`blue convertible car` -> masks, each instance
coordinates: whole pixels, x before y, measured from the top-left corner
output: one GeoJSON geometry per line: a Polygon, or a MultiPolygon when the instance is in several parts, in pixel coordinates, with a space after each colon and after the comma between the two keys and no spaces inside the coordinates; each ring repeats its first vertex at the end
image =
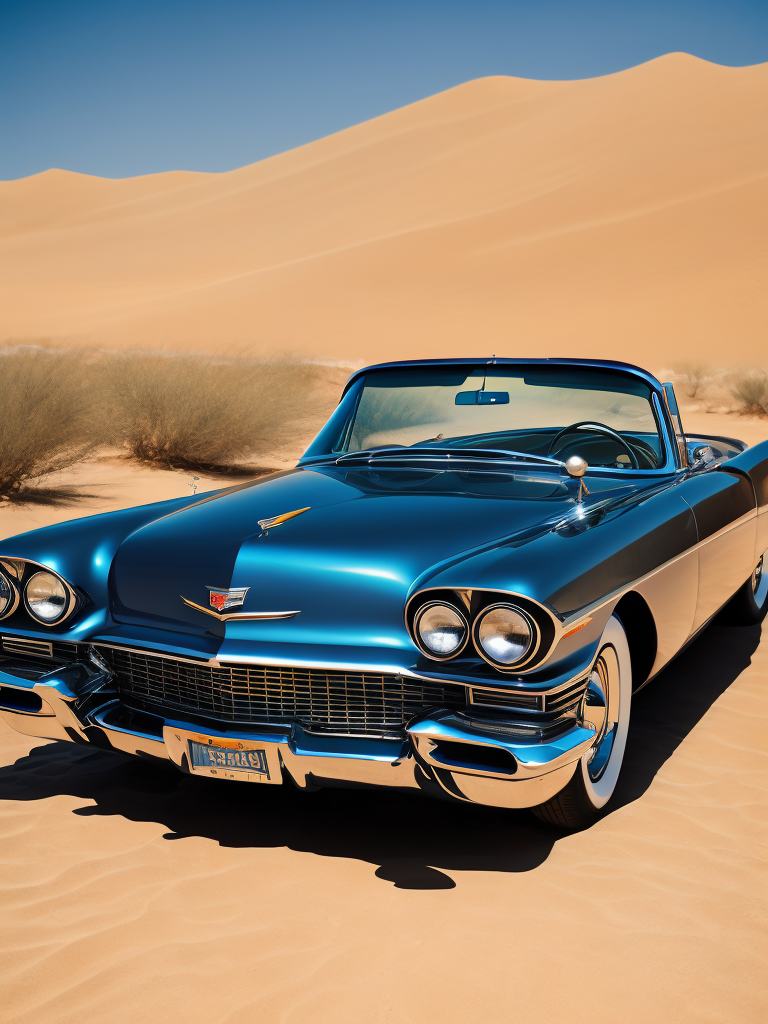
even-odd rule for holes
{"type": "Polygon", "coordinates": [[[77,520],[17,536],[0,543],[0,712],[17,731],[174,762],[184,772],[221,779],[302,787],[368,786],[416,789],[448,799],[510,808],[531,807],[549,822],[578,828],[600,813],[615,790],[624,754],[633,692],[647,683],[725,606],[741,622],[757,622],[768,604],[763,555],[768,547],[768,442],[749,448],[735,439],[684,435],[672,386],[631,365],[604,361],[489,359],[394,362],[354,373],[333,415],[294,469],[224,490],[77,520]]]}

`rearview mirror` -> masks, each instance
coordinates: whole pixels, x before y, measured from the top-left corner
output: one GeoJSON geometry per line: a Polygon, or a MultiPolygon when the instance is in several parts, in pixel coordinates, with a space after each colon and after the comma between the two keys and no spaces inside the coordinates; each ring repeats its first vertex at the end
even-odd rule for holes
{"type": "Polygon", "coordinates": [[[499,392],[480,390],[472,391],[459,392],[455,398],[455,405],[479,405],[502,404],[509,404],[509,392],[499,392]]]}

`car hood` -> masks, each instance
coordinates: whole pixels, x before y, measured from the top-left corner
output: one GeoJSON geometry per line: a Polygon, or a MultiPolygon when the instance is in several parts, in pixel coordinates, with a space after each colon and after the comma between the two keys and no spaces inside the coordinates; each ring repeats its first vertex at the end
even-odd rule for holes
{"type": "Polygon", "coordinates": [[[336,466],[295,470],[213,496],[147,524],[130,535],[120,546],[113,561],[110,585],[115,622],[189,633],[281,643],[323,643],[332,632],[336,644],[404,646],[410,644],[403,622],[403,606],[414,584],[424,584],[430,575],[477,550],[563,516],[572,504],[566,484],[554,474],[484,475],[448,472],[348,470],[336,466]],[[292,618],[224,622],[184,604],[183,598],[208,608],[210,588],[249,587],[242,611],[298,611],[292,618]],[[306,511],[265,533],[257,521],[306,507],[306,511]]]}

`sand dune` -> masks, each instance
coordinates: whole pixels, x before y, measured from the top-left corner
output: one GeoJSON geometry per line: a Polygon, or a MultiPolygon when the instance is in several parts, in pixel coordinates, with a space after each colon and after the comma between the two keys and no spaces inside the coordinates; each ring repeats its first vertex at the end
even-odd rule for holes
{"type": "Polygon", "coordinates": [[[576,82],[540,82],[501,77],[477,80],[274,158],[224,174],[169,173],[115,181],[56,171],[0,184],[0,273],[3,283],[0,339],[45,337],[119,346],[285,349],[361,361],[417,355],[505,353],[614,356],[657,366],[694,356],[717,364],[765,362],[768,138],[768,65],[729,69],[677,53],[611,76],[576,82]]]}
{"type": "MultiPolygon", "coordinates": [[[[522,1019],[537,1024],[722,1024],[763,1022],[768,1014],[765,986],[768,652],[760,627],[742,629],[715,624],[636,699],[617,807],[590,830],[564,837],[525,814],[443,804],[415,796],[225,785],[105,752],[22,737],[0,722],[0,1016],[4,1024],[229,1024],[309,1021],[313,1024],[471,1024],[522,1019]]],[[[690,359],[765,364],[768,67],[722,68],[680,54],[592,81],[545,83],[506,78],[480,79],[297,150],[227,174],[170,173],[115,181],[56,171],[0,185],[0,340],[15,338],[184,349],[280,348],[360,362],[404,356],[497,353],[614,356],[657,369],[690,359]]],[[[49,482],[96,495],[68,508],[0,506],[0,537],[71,517],[189,493],[190,474],[147,470],[112,458],[83,464],[49,482]]],[[[763,440],[768,423],[696,409],[685,413],[686,429],[763,440]]],[[[223,484],[203,477],[200,490],[223,484]]]]}

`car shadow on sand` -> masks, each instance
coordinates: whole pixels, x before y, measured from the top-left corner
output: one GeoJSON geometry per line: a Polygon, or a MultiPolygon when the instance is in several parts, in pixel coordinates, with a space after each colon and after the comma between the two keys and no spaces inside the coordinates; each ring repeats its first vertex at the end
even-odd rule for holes
{"type": "MultiPolygon", "coordinates": [[[[120,815],[130,820],[159,822],[168,828],[165,839],[178,840],[193,836],[208,838],[226,847],[283,847],[330,857],[354,858],[376,865],[376,876],[405,889],[448,889],[456,886],[447,872],[463,870],[525,872],[540,866],[562,834],[525,811],[508,811],[432,800],[416,792],[389,792],[329,789],[306,794],[291,786],[222,785],[219,781],[185,776],[172,767],[63,743],[38,745],[13,765],[0,770],[0,799],[30,801],[65,794],[95,802],[74,811],[81,815],[120,815]]],[[[738,628],[714,624],[649,686],[635,697],[624,769],[613,805],[614,809],[642,797],[658,771],[711,706],[748,665],[760,641],[760,627],[738,628]]]]}

